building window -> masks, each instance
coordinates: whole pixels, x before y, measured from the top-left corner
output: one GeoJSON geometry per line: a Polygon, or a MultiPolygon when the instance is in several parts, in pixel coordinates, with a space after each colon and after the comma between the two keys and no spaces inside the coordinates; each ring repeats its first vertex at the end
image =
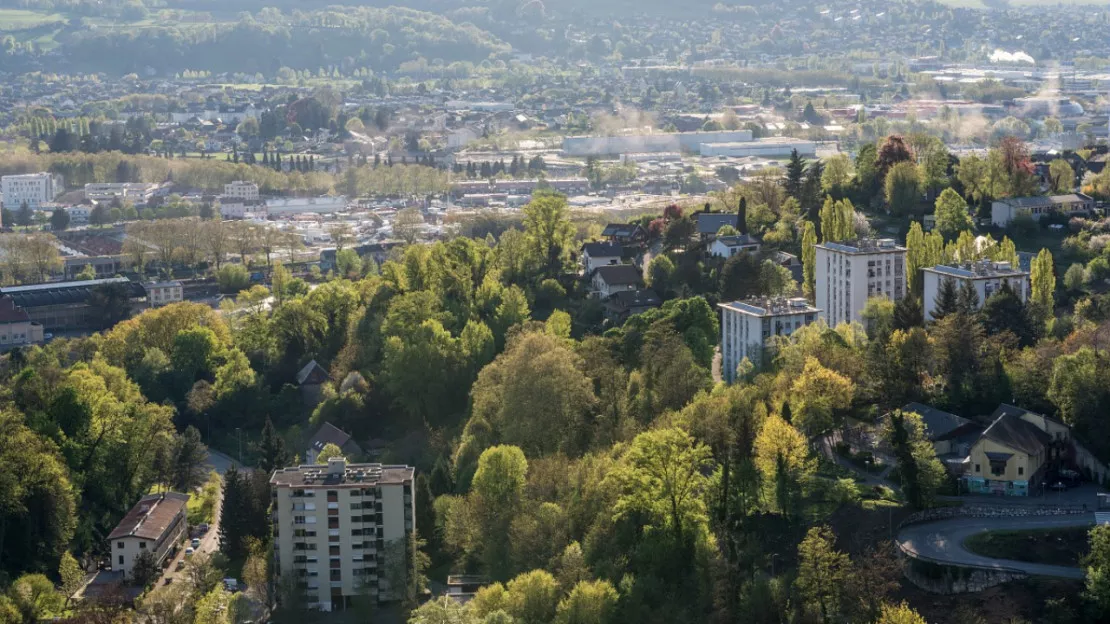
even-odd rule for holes
{"type": "Polygon", "coordinates": [[[1018,475],[1021,476],[1024,474],[1024,467],[1018,467],[1018,475]]]}
{"type": "Polygon", "coordinates": [[[124,564],[124,557],[123,555],[119,555],[118,560],[119,564],[122,565],[124,564]]]}
{"type": "Polygon", "coordinates": [[[117,543],[117,547],[120,549],[126,548],[124,542],[121,541],[117,543]]]}
{"type": "Polygon", "coordinates": [[[975,472],[977,473],[981,472],[981,469],[980,464],[976,463],[975,466],[975,472]]]}
{"type": "Polygon", "coordinates": [[[139,545],[140,549],[146,549],[146,542],[140,542],[139,545]]]}

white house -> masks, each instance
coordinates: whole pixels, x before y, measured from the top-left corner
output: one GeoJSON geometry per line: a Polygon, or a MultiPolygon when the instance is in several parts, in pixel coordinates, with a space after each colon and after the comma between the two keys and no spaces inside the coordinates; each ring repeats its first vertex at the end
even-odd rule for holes
{"type": "Polygon", "coordinates": [[[816,321],[821,310],[808,304],[805,298],[768,298],[754,299],[717,304],[721,311],[721,330],[722,376],[729,382],[735,381],[737,367],[746,357],[757,370],[763,366],[769,339],[773,336],[789,336],[795,331],[816,321]]]}
{"type": "Polygon", "coordinates": [[[619,244],[613,243],[587,243],[583,245],[582,256],[582,261],[586,275],[590,274],[596,269],[602,266],[615,265],[621,264],[622,258],[622,248],[619,244]]]}
{"type": "Polygon", "coordinates": [[[256,183],[247,181],[234,181],[225,185],[223,196],[233,200],[253,201],[259,199],[259,188],[256,183]]]}
{"type": "Polygon", "coordinates": [[[992,202],[992,223],[998,227],[1006,227],[1015,218],[1020,215],[1027,215],[1038,221],[1047,214],[1079,215],[1092,213],[1095,207],[1094,199],[1082,193],[1074,193],[1063,195],[1010,198],[1000,199],[992,202]]]}
{"type": "Polygon", "coordinates": [[[598,298],[605,299],[618,292],[636,290],[642,283],[640,270],[631,265],[619,264],[599,267],[593,271],[591,279],[592,289],[598,298]]]}
{"type": "Polygon", "coordinates": [[[712,256],[724,258],[728,258],[742,252],[757,253],[761,247],[761,242],[757,239],[749,235],[735,235],[716,238],[710,246],[708,252],[712,256]]]}
{"type": "Polygon", "coordinates": [[[114,572],[122,572],[125,579],[131,579],[135,561],[142,552],[148,551],[154,553],[154,562],[158,567],[164,561],[172,546],[179,543],[185,538],[187,529],[187,502],[190,495],[173,492],[167,492],[162,494],[151,494],[143,497],[124,517],[108,537],[112,554],[111,561],[114,572]]]}
{"type": "Polygon", "coordinates": [[[478,139],[480,135],[475,129],[466,126],[451,130],[447,134],[447,148],[451,150],[463,148],[468,144],[478,139]]]}
{"type": "Polygon", "coordinates": [[[164,282],[152,282],[144,283],[143,286],[147,293],[148,302],[151,307],[158,307],[172,303],[181,302],[183,299],[183,287],[181,282],[177,281],[168,281],[164,282]]]}
{"type": "Polygon", "coordinates": [[[53,201],[55,197],[63,191],[63,178],[59,175],[45,172],[31,174],[9,175],[0,177],[0,201],[4,208],[14,211],[20,210],[24,203],[32,210],[37,210],[42,205],[53,201]]]}
{"type": "Polygon", "coordinates": [[[966,284],[971,284],[977,292],[980,306],[992,295],[1007,285],[1023,302],[1027,301],[1030,290],[1030,273],[1014,267],[1008,262],[993,262],[988,260],[957,266],[940,265],[923,269],[924,298],[923,303],[925,319],[932,320],[936,304],[936,297],[944,281],[953,280],[958,290],[966,284]]]}
{"type": "Polygon", "coordinates": [[[816,304],[829,326],[861,320],[861,313],[869,298],[878,296],[897,301],[905,295],[905,260],[906,248],[896,244],[893,239],[862,239],[853,241],[821,243],[816,246],[815,287],[816,304]]]}
{"type": "Polygon", "coordinates": [[[75,225],[83,225],[89,222],[91,211],[91,207],[84,205],[75,205],[64,208],[69,215],[71,223],[75,225]]]}

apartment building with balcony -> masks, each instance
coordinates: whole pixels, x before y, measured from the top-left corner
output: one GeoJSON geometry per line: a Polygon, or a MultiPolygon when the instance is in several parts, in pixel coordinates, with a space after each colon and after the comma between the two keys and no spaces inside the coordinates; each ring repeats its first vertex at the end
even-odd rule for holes
{"type": "Polygon", "coordinates": [[[867,300],[872,297],[884,297],[898,302],[906,293],[905,276],[905,262],[906,248],[896,244],[893,239],[860,239],[846,242],[825,242],[816,246],[815,287],[816,305],[829,326],[834,327],[840,323],[859,322],[867,300]]]}
{"type": "Polygon", "coordinates": [[[398,578],[398,571],[412,570],[411,545],[415,537],[413,487],[414,469],[408,466],[373,463],[348,463],[342,458],[332,458],[327,465],[303,465],[276,470],[270,480],[272,492],[272,520],[275,566],[279,578],[293,577],[303,586],[308,604],[323,611],[344,610],[355,596],[368,596],[385,603],[401,598],[403,578],[398,578]]]}

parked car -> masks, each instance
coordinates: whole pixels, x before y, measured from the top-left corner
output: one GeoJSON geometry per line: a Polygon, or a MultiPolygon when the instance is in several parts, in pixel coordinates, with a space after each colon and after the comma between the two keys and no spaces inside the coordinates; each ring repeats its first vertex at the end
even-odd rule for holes
{"type": "Polygon", "coordinates": [[[238,590],[238,583],[237,579],[233,578],[224,578],[223,581],[226,590],[230,592],[234,592],[238,590]]]}
{"type": "Polygon", "coordinates": [[[191,541],[191,545],[193,549],[196,549],[200,547],[200,542],[199,538],[193,538],[191,541]]]}
{"type": "Polygon", "coordinates": [[[185,551],[185,556],[186,558],[190,558],[194,553],[194,548],[190,547],[187,547],[185,551]]]}
{"type": "Polygon", "coordinates": [[[202,523],[197,526],[198,531],[202,534],[207,533],[209,529],[209,524],[205,523],[202,523]]]}
{"type": "Polygon", "coordinates": [[[185,561],[183,560],[179,560],[176,565],[175,567],[176,571],[180,571],[184,569],[185,567],[185,561]]]}

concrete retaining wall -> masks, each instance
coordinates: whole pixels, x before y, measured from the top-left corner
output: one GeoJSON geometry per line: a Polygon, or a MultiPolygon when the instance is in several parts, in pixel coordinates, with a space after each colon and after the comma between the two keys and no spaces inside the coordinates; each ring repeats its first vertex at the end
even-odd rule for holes
{"type": "Polygon", "coordinates": [[[1006,568],[993,569],[959,566],[916,558],[903,557],[903,571],[906,579],[923,590],[932,593],[946,595],[979,592],[1001,584],[1025,578],[1026,574],[1020,571],[1006,568]]]}

